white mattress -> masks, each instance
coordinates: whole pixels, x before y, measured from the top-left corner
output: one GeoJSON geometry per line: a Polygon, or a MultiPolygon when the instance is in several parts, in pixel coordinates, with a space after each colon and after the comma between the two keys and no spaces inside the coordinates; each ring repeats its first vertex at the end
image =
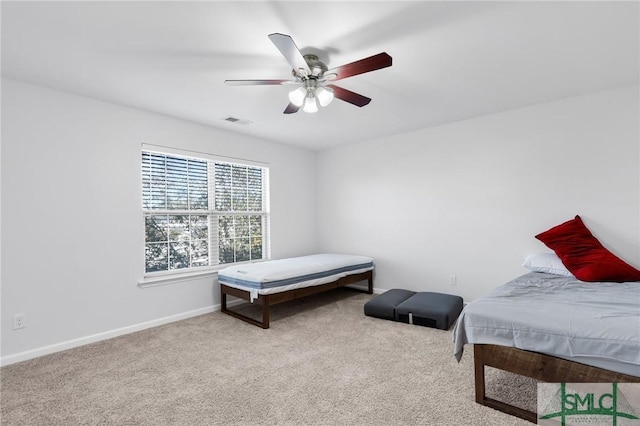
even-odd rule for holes
{"type": "Polygon", "coordinates": [[[269,294],[329,283],[348,275],[374,270],[373,259],[365,256],[341,254],[318,254],[306,256],[253,263],[234,265],[218,271],[218,281],[222,284],[250,292],[252,301],[260,294],[269,294]]]}
{"type": "Polygon", "coordinates": [[[456,324],[453,335],[455,357],[460,360],[465,344],[490,344],[512,347],[546,354],[634,376],[640,376],[640,282],[614,283],[606,282],[588,283],[569,277],[533,272],[517,278],[496,289],[488,296],[477,300],[466,306],[456,324]]]}

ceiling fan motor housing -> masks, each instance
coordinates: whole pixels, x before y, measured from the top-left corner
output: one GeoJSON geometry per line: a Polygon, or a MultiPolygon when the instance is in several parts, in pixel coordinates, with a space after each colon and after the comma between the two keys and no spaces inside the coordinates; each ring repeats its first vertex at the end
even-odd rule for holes
{"type": "Polygon", "coordinates": [[[311,75],[307,75],[306,71],[301,69],[297,70],[293,69],[292,72],[293,76],[301,78],[304,80],[308,78],[320,78],[328,69],[327,65],[320,61],[317,55],[307,54],[308,55],[303,55],[303,57],[311,71],[311,75]]]}

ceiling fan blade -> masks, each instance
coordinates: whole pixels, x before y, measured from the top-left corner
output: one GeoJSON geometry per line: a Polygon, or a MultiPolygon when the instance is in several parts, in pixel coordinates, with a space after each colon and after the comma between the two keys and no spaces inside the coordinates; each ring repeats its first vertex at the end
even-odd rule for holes
{"type": "Polygon", "coordinates": [[[225,83],[229,85],[239,86],[256,85],[275,85],[286,84],[290,83],[290,80],[225,80],[225,83]]]}
{"type": "Polygon", "coordinates": [[[298,111],[300,108],[300,106],[296,106],[295,104],[291,103],[289,103],[283,113],[286,114],[290,114],[298,112],[298,111]]]}
{"type": "Polygon", "coordinates": [[[297,73],[301,68],[307,75],[312,73],[307,63],[292,38],[288,35],[278,33],[267,35],[297,73]]]}
{"type": "Polygon", "coordinates": [[[392,65],[392,57],[385,52],[366,58],[347,64],[328,70],[323,74],[328,76],[333,74],[337,75],[330,81],[335,81],[356,75],[388,67],[392,65]]]}
{"type": "Polygon", "coordinates": [[[356,93],[332,84],[326,86],[333,89],[335,97],[344,101],[350,103],[359,107],[363,107],[371,102],[371,99],[356,93]]]}

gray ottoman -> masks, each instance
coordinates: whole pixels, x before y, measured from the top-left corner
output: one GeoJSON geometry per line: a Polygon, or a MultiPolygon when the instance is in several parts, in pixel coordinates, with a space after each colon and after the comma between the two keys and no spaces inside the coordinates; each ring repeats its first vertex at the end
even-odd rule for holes
{"type": "Polygon", "coordinates": [[[463,300],[461,297],[447,294],[428,292],[420,292],[415,294],[396,306],[396,321],[448,330],[458,317],[462,310],[463,306],[463,300]]]}
{"type": "Polygon", "coordinates": [[[402,289],[391,289],[379,295],[367,302],[364,306],[364,311],[365,315],[384,319],[393,320],[397,319],[395,310],[398,305],[416,294],[415,292],[402,289]]]}

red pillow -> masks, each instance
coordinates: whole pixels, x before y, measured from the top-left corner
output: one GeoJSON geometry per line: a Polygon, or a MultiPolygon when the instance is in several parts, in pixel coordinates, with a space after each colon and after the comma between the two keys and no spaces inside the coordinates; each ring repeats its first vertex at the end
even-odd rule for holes
{"type": "Polygon", "coordinates": [[[606,249],[591,233],[586,227],[580,217],[576,215],[574,219],[561,224],[535,236],[557,254],[569,271],[581,281],[594,282],[602,281],[619,282],[640,281],[640,271],[625,262],[606,249]]]}

